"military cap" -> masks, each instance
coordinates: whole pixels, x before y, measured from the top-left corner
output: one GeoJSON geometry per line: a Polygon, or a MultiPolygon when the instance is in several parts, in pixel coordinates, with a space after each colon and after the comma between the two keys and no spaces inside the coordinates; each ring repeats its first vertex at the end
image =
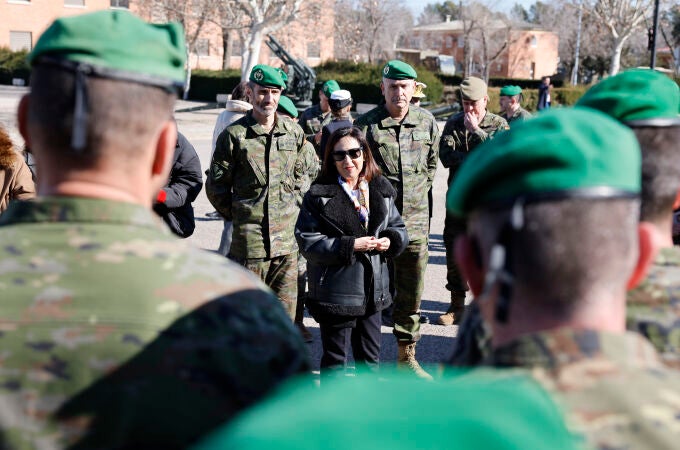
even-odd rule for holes
{"type": "Polygon", "coordinates": [[[250,73],[249,80],[259,85],[266,87],[275,87],[285,89],[286,85],[281,75],[278,70],[270,66],[263,64],[259,64],[254,66],[250,73]]]}
{"type": "Polygon", "coordinates": [[[503,87],[502,87],[500,91],[500,96],[514,96],[519,95],[522,93],[522,89],[518,86],[512,85],[507,85],[503,87]]]}
{"type": "Polygon", "coordinates": [[[288,74],[281,68],[277,68],[276,70],[280,75],[285,84],[288,80],[288,74]]]}
{"type": "Polygon", "coordinates": [[[351,93],[347,90],[338,90],[334,92],[330,95],[329,104],[332,110],[338,110],[347,106],[352,103],[351,93]]]}
{"type": "Polygon", "coordinates": [[[424,89],[427,88],[427,84],[420,82],[416,82],[416,86],[412,97],[417,98],[425,98],[426,94],[424,93],[424,89]]]}
{"type": "Polygon", "coordinates": [[[576,105],[597,109],[630,126],[653,126],[660,127],[680,125],[680,118],[678,114],[680,106],[680,90],[675,81],[657,71],[646,69],[629,70],[601,81],[590,89],[578,101],[576,105]]]}
{"type": "Polygon", "coordinates": [[[28,58],[31,64],[54,63],[75,69],[78,65],[87,66],[90,71],[101,77],[120,79],[161,86],[183,86],[186,78],[185,67],[186,63],[184,33],[180,23],[149,24],[129,12],[116,10],[117,11],[102,11],[69,17],[60,18],[54,21],[40,37],[28,58]]]}
{"type": "Polygon", "coordinates": [[[417,74],[413,67],[406,63],[402,61],[398,60],[391,60],[384,66],[383,71],[383,77],[389,79],[400,80],[417,79],[417,74]]]}
{"type": "Polygon", "coordinates": [[[298,111],[293,102],[290,98],[284,95],[280,95],[279,102],[277,108],[278,111],[291,116],[294,118],[298,118],[298,111]]]}
{"type": "Polygon", "coordinates": [[[460,87],[461,95],[464,100],[475,101],[482,99],[483,97],[487,95],[487,86],[485,82],[481,79],[476,77],[467,77],[461,82],[460,87]]]}
{"type": "Polygon", "coordinates": [[[74,109],[71,142],[71,149],[81,152],[86,146],[88,116],[86,76],[94,76],[156,86],[176,92],[184,87],[186,78],[185,69],[186,62],[184,32],[180,23],[149,24],[126,11],[99,11],[93,13],[61,18],[54,21],[40,37],[28,59],[32,65],[51,65],[77,74],[74,85],[74,109]]]}
{"type": "Polygon", "coordinates": [[[602,198],[635,197],[640,191],[641,156],[638,143],[632,131],[604,114],[588,108],[570,108],[549,111],[529,121],[524,121],[507,131],[484,143],[471,153],[459,169],[448,193],[447,206],[450,211],[459,216],[464,216],[476,209],[507,205],[521,197],[527,202],[572,197],[602,198]]]}
{"type": "Polygon", "coordinates": [[[327,80],[322,86],[322,91],[324,95],[328,98],[330,98],[333,92],[340,89],[340,87],[336,80],[327,80]]]}

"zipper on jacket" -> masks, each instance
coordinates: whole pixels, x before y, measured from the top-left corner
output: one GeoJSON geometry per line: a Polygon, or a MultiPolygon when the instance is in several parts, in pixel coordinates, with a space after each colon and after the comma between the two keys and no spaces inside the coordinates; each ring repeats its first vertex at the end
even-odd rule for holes
{"type": "Polygon", "coordinates": [[[319,283],[320,286],[324,284],[324,280],[329,268],[327,267],[326,267],[320,278],[319,283]]]}

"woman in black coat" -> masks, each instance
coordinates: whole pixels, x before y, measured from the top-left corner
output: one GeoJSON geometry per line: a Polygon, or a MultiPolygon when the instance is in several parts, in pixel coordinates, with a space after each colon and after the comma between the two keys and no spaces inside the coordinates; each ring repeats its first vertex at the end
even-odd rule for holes
{"type": "Polygon", "coordinates": [[[401,254],[408,242],[406,228],[395,206],[396,192],[386,178],[382,177],[361,130],[351,127],[335,131],[328,140],[321,174],[304,197],[295,232],[302,255],[307,259],[309,292],[306,304],[311,314],[320,325],[323,353],[321,360],[321,374],[343,373],[351,344],[357,366],[362,363],[370,369],[376,369],[379,364],[381,312],[392,303],[389,287],[389,277],[386,259],[401,254]]]}

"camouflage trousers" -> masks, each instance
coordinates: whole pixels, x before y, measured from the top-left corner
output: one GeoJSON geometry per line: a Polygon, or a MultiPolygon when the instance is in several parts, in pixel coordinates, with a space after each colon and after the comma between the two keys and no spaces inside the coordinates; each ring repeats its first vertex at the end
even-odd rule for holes
{"type": "Polygon", "coordinates": [[[302,323],[304,315],[304,310],[306,297],[307,277],[307,269],[306,260],[298,251],[298,267],[297,290],[297,298],[295,318],[294,321],[297,323],[302,323]]]}
{"type": "Polygon", "coordinates": [[[296,311],[298,280],[298,252],[269,259],[256,259],[234,260],[252,272],[262,280],[266,285],[270,287],[279,298],[284,308],[291,319],[294,320],[296,311]]]}
{"type": "Polygon", "coordinates": [[[445,222],[443,234],[443,239],[446,251],[447,277],[446,289],[450,291],[453,298],[464,298],[468,287],[462,276],[460,271],[455,261],[455,254],[454,250],[456,238],[465,232],[465,222],[447,215],[445,222]]]}
{"type": "Polygon", "coordinates": [[[428,239],[411,241],[401,255],[393,259],[392,282],[395,290],[393,315],[394,325],[393,332],[398,341],[407,342],[417,342],[420,338],[420,316],[419,311],[424,285],[425,272],[428,261],[428,239]]]}

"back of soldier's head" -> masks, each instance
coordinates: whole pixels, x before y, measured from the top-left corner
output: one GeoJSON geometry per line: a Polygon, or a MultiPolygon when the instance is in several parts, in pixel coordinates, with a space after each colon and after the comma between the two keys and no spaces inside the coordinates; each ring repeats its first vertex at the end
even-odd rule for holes
{"type": "Polygon", "coordinates": [[[135,155],[153,140],[162,124],[171,119],[177,89],[183,82],[184,63],[182,29],[177,24],[151,25],[125,11],[102,11],[96,13],[58,19],[41,36],[29,58],[32,65],[31,90],[27,118],[27,129],[34,151],[41,156],[59,160],[65,165],[86,166],[103,157],[134,163],[135,155]]]}
{"type": "Polygon", "coordinates": [[[599,110],[619,121],[633,130],[641,146],[642,155],[641,220],[656,222],[670,216],[677,192],[680,188],[680,166],[677,162],[680,155],[677,144],[680,140],[680,90],[676,82],[656,71],[635,69],[607,78],[593,87],[578,101],[577,105],[599,110]]]}
{"type": "Polygon", "coordinates": [[[454,213],[468,218],[468,234],[474,241],[487,274],[502,269],[512,274],[512,288],[548,299],[550,304],[543,303],[546,310],[559,314],[568,313],[579,298],[604,288],[622,291],[635,262],[640,160],[639,147],[632,132],[601,113],[585,109],[563,109],[550,112],[520,124],[479,147],[467,159],[459,171],[449,191],[448,206],[454,213]],[[505,260],[493,262],[492,248],[503,248],[505,260]]]}

